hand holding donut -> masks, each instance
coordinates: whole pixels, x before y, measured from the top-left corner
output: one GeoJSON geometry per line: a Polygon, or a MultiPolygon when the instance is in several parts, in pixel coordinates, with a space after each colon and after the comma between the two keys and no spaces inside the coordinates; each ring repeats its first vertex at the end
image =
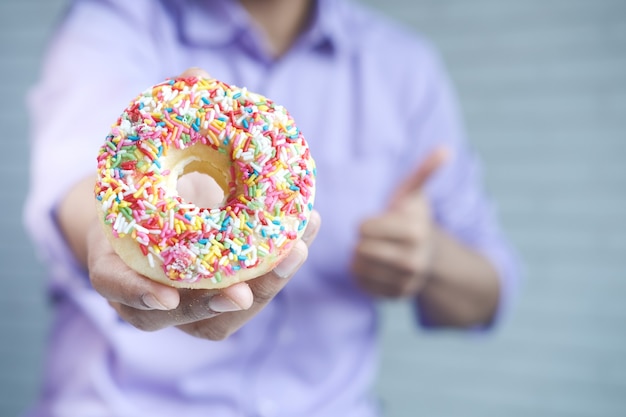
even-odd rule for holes
{"type": "Polygon", "coordinates": [[[446,148],[438,148],[428,155],[416,171],[397,188],[386,211],[380,215],[366,220],[362,224],[360,230],[360,239],[355,249],[352,267],[358,283],[363,289],[375,296],[396,298],[401,297],[412,297],[418,294],[427,281],[430,272],[433,247],[433,226],[429,204],[422,191],[424,184],[446,161],[448,156],[446,148]]]}
{"type": "Polygon", "coordinates": [[[179,76],[151,87],[134,99],[114,124],[99,153],[95,194],[99,226],[89,229],[87,262],[93,287],[109,301],[123,319],[142,330],[156,330],[173,325],[195,336],[216,340],[223,339],[241,326],[278,293],[307,257],[307,246],[317,233],[321,219],[313,209],[316,170],[304,137],[289,114],[283,107],[260,95],[213,79],[203,70],[189,69],[179,76]],[[212,189],[206,188],[199,174],[208,174],[224,192],[223,200],[210,206],[212,189]],[[180,187],[188,190],[183,199],[177,180],[183,176],[180,187]]]}
{"type": "Polygon", "coordinates": [[[141,330],[152,331],[174,326],[194,336],[211,340],[223,340],[243,325],[268,303],[287,284],[289,280],[307,258],[308,248],[318,231],[320,224],[320,218],[317,212],[313,212],[308,226],[301,240],[296,243],[286,258],[267,274],[250,281],[238,283],[220,290],[177,289],[154,281],[136,273],[125,264],[113,250],[105,236],[100,225],[95,223],[88,234],[88,268],[92,285],[110,304],[124,320],[141,330]]]}

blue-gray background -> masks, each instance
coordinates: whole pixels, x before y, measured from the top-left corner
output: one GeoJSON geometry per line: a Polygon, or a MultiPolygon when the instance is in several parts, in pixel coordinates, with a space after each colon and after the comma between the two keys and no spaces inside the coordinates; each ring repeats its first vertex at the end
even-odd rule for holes
{"type": "MultiPolygon", "coordinates": [[[[405,304],[383,304],[383,357],[378,390],[390,417],[429,416],[626,416],[626,134],[626,0],[366,0],[371,4],[425,34],[440,48],[459,92],[471,140],[485,164],[487,189],[498,203],[502,223],[526,262],[526,279],[514,311],[501,329],[488,337],[415,331],[405,304]]],[[[27,186],[27,120],[24,110],[24,93],[35,80],[44,45],[66,1],[60,0],[0,0],[0,122],[3,148],[0,152],[0,279],[0,416],[14,416],[34,398],[41,366],[47,321],[42,273],[21,225],[21,210],[27,186]]]]}

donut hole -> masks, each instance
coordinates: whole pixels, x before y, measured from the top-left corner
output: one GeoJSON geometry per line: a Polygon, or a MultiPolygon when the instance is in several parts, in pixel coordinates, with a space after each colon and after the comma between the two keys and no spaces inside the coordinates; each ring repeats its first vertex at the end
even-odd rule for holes
{"type": "Polygon", "coordinates": [[[168,188],[175,191],[185,201],[202,208],[218,208],[223,206],[225,201],[229,196],[229,184],[231,180],[229,167],[230,161],[228,154],[219,153],[205,145],[196,145],[183,149],[171,149],[164,161],[163,167],[171,169],[171,173],[168,177],[168,188]]]}
{"type": "Polygon", "coordinates": [[[177,192],[184,200],[192,203],[199,207],[208,208],[217,208],[221,206],[224,200],[225,195],[224,191],[213,177],[205,173],[196,171],[192,171],[184,174],[178,178],[177,192]]]}

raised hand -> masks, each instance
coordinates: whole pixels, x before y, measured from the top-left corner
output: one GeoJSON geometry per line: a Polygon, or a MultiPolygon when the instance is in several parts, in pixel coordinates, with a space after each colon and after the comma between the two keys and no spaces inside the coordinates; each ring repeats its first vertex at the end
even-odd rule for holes
{"type": "Polygon", "coordinates": [[[378,216],[365,220],[360,227],[360,238],[355,250],[352,267],[358,283],[363,289],[375,296],[396,298],[401,297],[411,297],[418,294],[429,278],[433,249],[433,228],[430,206],[423,193],[423,187],[429,179],[448,159],[448,151],[444,148],[437,148],[429,154],[415,171],[401,183],[392,196],[386,210],[378,216]]]}

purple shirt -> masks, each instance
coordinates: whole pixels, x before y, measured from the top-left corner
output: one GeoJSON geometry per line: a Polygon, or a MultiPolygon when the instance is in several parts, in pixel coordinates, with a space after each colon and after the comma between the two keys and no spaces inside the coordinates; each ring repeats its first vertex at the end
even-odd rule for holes
{"type": "Polygon", "coordinates": [[[221,416],[377,416],[377,401],[372,391],[377,361],[375,301],[357,288],[348,269],[360,221],[383,210],[396,185],[437,145],[445,144],[454,151],[454,158],[432,179],[426,190],[439,225],[487,256],[497,268],[502,282],[501,313],[514,287],[516,273],[513,258],[501,235],[481,188],[477,162],[467,148],[455,98],[439,58],[428,43],[358,5],[340,1],[320,0],[310,28],[284,57],[274,61],[264,51],[260,35],[243,9],[233,1],[84,0],[74,3],[51,43],[39,82],[30,96],[33,131],[32,185],[26,211],[27,225],[49,269],[50,286],[56,305],[42,393],[30,416],[221,416]],[[145,88],[191,66],[202,67],[221,80],[262,93],[289,109],[309,142],[318,169],[317,206],[324,224],[303,269],[264,311],[226,341],[212,342],[193,338],[174,328],[146,334],[121,321],[103,298],[91,289],[86,273],[78,267],[53,220],[54,208],[67,190],[82,177],[95,173],[97,151],[109,128],[129,100],[145,88]]]}

